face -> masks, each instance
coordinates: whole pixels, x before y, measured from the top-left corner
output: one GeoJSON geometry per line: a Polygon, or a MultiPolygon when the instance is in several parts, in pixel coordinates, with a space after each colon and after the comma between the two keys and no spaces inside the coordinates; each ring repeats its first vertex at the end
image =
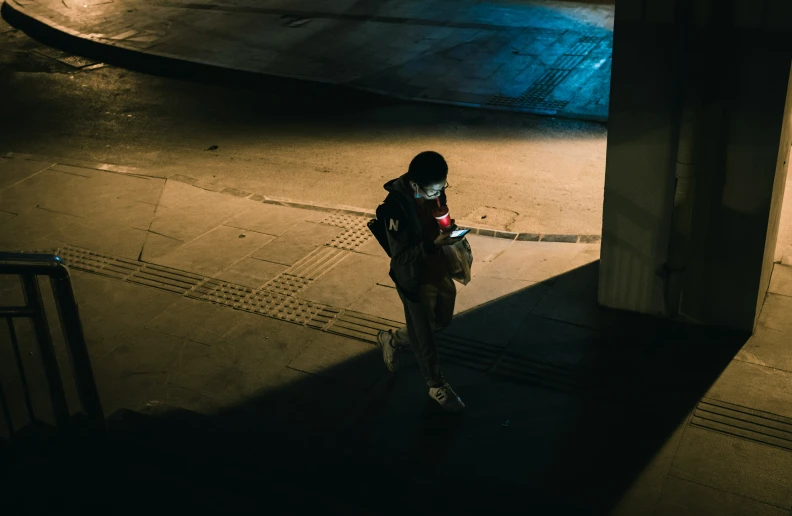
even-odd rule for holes
{"type": "Polygon", "coordinates": [[[411,186],[413,187],[413,191],[422,199],[427,200],[431,200],[439,198],[443,190],[447,187],[447,183],[446,179],[441,181],[432,183],[424,186],[419,186],[416,182],[411,182],[411,186]]]}

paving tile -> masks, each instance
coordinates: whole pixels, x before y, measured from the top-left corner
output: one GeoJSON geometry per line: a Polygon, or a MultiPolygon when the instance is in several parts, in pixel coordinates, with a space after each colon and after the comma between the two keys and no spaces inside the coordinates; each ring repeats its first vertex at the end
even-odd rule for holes
{"type": "Polygon", "coordinates": [[[251,257],[263,260],[286,265],[292,265],[308,255],[314,250],[328,242],[333,238],[341,234],[344,230],[339,227],[309,222],[301,222],[251,255],[251,257]]]}
{"type": "MultiPolygon", "coordinates": [[[[481,305],[455,316],[450,327],[444,331],[455,336],[479,341],[495,345],[505,346],[513,337],[524,321],[539,301],[546,293],[546,285],[536,284],[522,289],[491,302],[481,305]]],[[[465,288],[465,295],[468,288],[472,288],[472,281],[470,286],[465,288]]]]}
{"type": "Polygon", "coordinates": [[[175,293],[125,282],[116,279],[88,273],[84,273],[73,277],[72,283],[86,335],[95,331],[99,335],[113,334],[114,325],[119,324],[133,326],[144,324],[159,314],[181,297],[175,293]]]}
{"type": "Polygon", "coordinates": [[[153,259],[153,263],[209,276],[213,276],[236,262],[249,255],[275,238],[270,235],[224,226],[220,226],[184,244],[176,249],[153,259]]]}
{"type": "Polygon", "coordinates": [[[194,239],[230,219],[249,209],[255,205],[252,201],[215,193],[175,181],[167,181],[162,194],[162,199],[157,209],[150,229],[155,232],[178,240],[187,241],[194,239]]]}
{"type": "Polygon", "coordinates": [[[705,395],[707,397],[792,418],[792,373],[737,360],[733,360],[726,368],[705,395]]]}
{"type": "Polygon", "coordinates": [[[766,327],[759,323],[755,331],[738,353],[735,358],[739,360],[786,371],[792,372],[792,350],[790,346],[790,333],[766,327]]]}
{"type": "Polygon", "coordinates": [[[405,318],[404,309],[400,298],[395,288],[385,287],[387,286],[376,285],[362,297],[348,307],[351,310],[375,316],[405,324],[405,318]]]}
{"type": "Polygon", "coordinates": [[[775,448],[700,428],[687,427],[669,475],[676,478],[693,482],[789,510],[792,505],[792,453],[775,448]]]}
{"type": "Polygon", "coordinates": [[[85,218],[74,221],[54,231],[50,236],[71,245],[130,259],[138,259],[147,235],[146,231],[122,225],[110,225],[101,220],[90,218],[85,218]]]}
{"type": "Polygon", "coordinates": [[[792,297],[778,294],[768,293],[758,319],[757,323],[769,328],[792,334],[792,317],[789,316],[792,314],[792,297]]]}
{"type": "Polygon", "coordinates": [[[267,392],[274,392],[293,381],[295,375],[286,366],[321,334],[305,327],[263,317],[249,316],[216,345],[209,347],[194,343],[184,347],[177,366],[168,379],[172,384],[203,393],[216,399],[234,403],[240,403],[267,392]]]}
{"type": "Polygon", "coordinates": [[[286,265],[279,264],[248,257],[240,260],[234,263],[215,276],[217,278],[234,283],[244,285],[253,288],[260,288],[270,280],[277,276],[282,272],[287,269],[286,265]]]}
{"type": "Polygon", "coordinates": [[[458,293],[455,308],[455,313],[461,313],[485,304],[491,302],[501,299],[537,284],[532,282],[499,278],[495,278],[484,276],[483,273],[474,267],[471,282],[463,288],[458,284],[458,293]]]}
{"type": "Polygon", "coordinates": [[[370,255],[383,258],[390,260],[389,258],[377,239],[372,237],[366,242],[362,245],[357,248],[356,252],[370,255]]]}
{"type": "Polygon", "coordinates": [[[48,169],[37,174],[0,192],[0,204],[5,210],[19,213],[21,211],[39,206],[43,209],[74,216],[79,216],[85,214],[90,203],[86,202],[85,196],[91,184],[91,176],[74,174],[48,169]]]}
{"type": "Polygon", "coordinates": [[[147,323],[146,327],[172,335],[182,337],[208,345],[218,344],[236,325],[241,323],[247,313],[208,303],[187,298],[179,298],[160,314],[147,323]]]}
{"type": "Polygon", "coordinates": [[[188,342],[184,339],[145,328],[137,327],[135,331],[119,337],[120,344],[99,359],[92,360],[95,377],[105,413],[109,414],[120,408],[138,409],[151,399],[151,394],[157,385],[163,386],[167,380],[168,374],[175,364],[183,346],[188,342]]]}
{"type": "Polygon", "coordinates": [[[474,262],[489,262],[493,260],[514,242],[510,239],[494,238],[470,234],[466,236],[473,252],[474,262]]]}
{"type": "Polygon", "coordinates": [[[301,222],[309,221],[318,222],[326,218],[327,214],[323,212],[281,206],[264,203],[258,203],[242,214],[226,222],[225,225],[272,235],[279,236],[301,222]]]}
{"type": "Polygon", "coordinates": [[[50,163],[20,159],[16,158],[10,159],[6,159],[0,158],[0,190],[3,190],[19,182],[24,181],[28,178],[54,165],[54,163],[50,163]]]}
{"type": "Polygon", "coordinates": [[[142,251],[139,257],[141,261],[151,263],[157,258],[174,251],[185,243],[183,241],[151,232],[147,232],[145,238],[142,251]]]}
{"type": "Polygon", "coordinates": [[[667,513],[653,512],[662,491],[680,442],[688,423],[687,417],[675,430],[640,473],[612,510],[609,516],[624,516],[657,514],[659,516],[667,513]]]}
{"type": "Polygon", "coordinates": [[[35,209],[18,215],[0,224],[0,248],[6,250],[33,250],[43,248],[57,247],[63,242],[53,235],[58,229],[70,225],[77,218],[35,209]]]}
{"type": "Polygon", "coordinates": [[[326,333],[320,333],[318,338],[289,364],[290,368],[324,377],[364,390],[369,389],[384,372],[381,362],[381,354],[377,348],[369,344],[335,335],[326,333]]]}
{"type": "Polygon", "coordinates": [[[567,265],[580,251],[575,245],[565,243],[529,242],[516,241],[510,246],[492,262],[482,274],[486,276],[538,282],[547,280],[561,273],[567,265]]]}
{"type": "Polygon", "coordinates": [[[759,516],[788,516],[788,510],[732,493],[673,477],[669,477],[665,485],[654,514],[658,516],[668,515],[683,516],[740,516],[744,515],[759,516]]]}
{"type": "Polygon", "coordinates": [[[792,267],[776,263],[774,266],[770,284],[768,291],[771,293],[788,296],[792,296],[792,267]]]}
{"type": "Polygon", "coordinates": [[[595,354],[603,348],[604,338],[599,332],[578,326],[530,315],[523,323],[509,343],[508,350],[521,354],[527,354],[541,356],[550,360],[576,365],[595,354]]]}
{"type": "Polygon", "coordinates": [[[357,301],[365,302],[364,296],[382,279],[383,272],[387,272],[389,267],[389,260],[364,254],[350,252],[346,258],[300,293],[299,298],[326,304],[339,308],[347,308],[357,301]]]}
{"type": "Polygon", "coordinates": [[[617,327],[624,323],[624,316],[622,312],[601,307],[598,302],[597,289],[598,263],[592,263],[567,272],[548,283],[549,288],[547,296],[543,298],[532,313],[535,315],[601,330],[617,327]]]}

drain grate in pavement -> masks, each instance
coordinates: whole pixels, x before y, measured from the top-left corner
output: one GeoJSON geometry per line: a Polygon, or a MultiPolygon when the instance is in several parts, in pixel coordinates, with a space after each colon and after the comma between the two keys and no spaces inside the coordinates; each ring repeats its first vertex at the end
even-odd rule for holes
{"type": "Polygon", "coordinates": [[[690,424],[752,441],[792,451],[792,419],[775,414],[717,400],[704,398],[699,402],[693,414],[690,424]]]}
{"type": "Polygon", "coordinates": [[[581,388],[581,383],[577,369],[573,366],[555,361],[541,359],[528,355],[507,351],[500,360],[494,370],[492,374],[511,380],[561,392],[575,392],[581,388]]]}
{"type": "Polygon", "coordinates": [[[98,61],[79,56],[72,55],[60,50],[48,47],[43,47],[32,50],[38,54],[53,59],[72,67],[78,69],[99,63],[98,61]]]}
{"type": "Polygon", "coordinates": [[[443,334],[437,335],[437,346],[441,357],[441,361],[452,363],[484,372],[490,370],[498,356],[503,351],[501,347],[485,343],[472,341],[454,336],[443,334]]]}

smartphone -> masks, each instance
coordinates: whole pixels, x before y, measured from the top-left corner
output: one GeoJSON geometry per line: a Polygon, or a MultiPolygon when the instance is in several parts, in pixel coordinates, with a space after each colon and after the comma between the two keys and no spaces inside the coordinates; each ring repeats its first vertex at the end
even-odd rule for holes
{"type": "Polygon", "coordinates": [[[470,230],[471,229],[459,229],[454,231],[450,234],[451,238],[460,238],[466,235],[470,230]]]}

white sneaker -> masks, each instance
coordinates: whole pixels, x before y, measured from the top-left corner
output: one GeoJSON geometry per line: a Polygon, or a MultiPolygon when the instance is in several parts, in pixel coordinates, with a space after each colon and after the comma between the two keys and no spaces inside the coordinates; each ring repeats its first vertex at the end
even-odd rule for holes
{"type": "Polygon", "coordinates": [[[447,383],[439,387],[431,387],[429,390],[429,395],[445,409],[452,412],[461,412],[466,407],[459,397],[447,383]]]}
{"type": "Polygon", "coordinates": [[[377,341],[382,351],[383,356],[383,360],[388,370],[393,373],[397,372],[399,368],[398,350],[394,345],[394,340],[391,330],[387,331],[380,331],[377,336],[377,341]]]}

